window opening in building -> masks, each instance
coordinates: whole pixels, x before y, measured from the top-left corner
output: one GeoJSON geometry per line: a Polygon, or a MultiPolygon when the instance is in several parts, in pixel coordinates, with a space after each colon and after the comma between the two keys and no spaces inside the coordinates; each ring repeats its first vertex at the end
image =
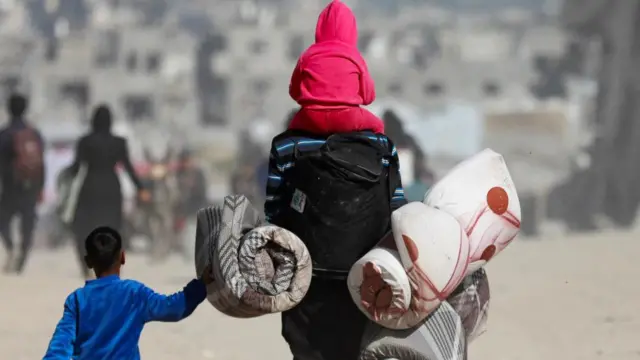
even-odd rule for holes
{"type": "Polygon", "coordinates": [[[439,96],[444,94],[445,90],[444,85],[438,82],[429,82],[431,83],[427,83],[424,87],[424,90],[425,94],[433,96],[439,96]]]}
{"type": "Polygon", "coordinates": [[[497,82],[493,81],[485,81],[482,85],[482,91],[485,96],[490,97],[495,97],[501,94],[501,88],[500,86],[497,82]]]}
{"type": "Polygon", "coordinates": [[[135,122],[149,120],[153,119],[154,115],[154,111],[153,102],[151,97],[142,95],[132,95],[124,97],[124,108],[126,116],[130,121],[135,122]]]}
{"type": "Polygon", "coordinates": [[[3,91],[8,94],[13,93],[17,91],[20,84],[20,78],[17,76],[8,76],[3,78],[0,81],[0,85],[3,91]]]}
{"type": "Polygon", "coordinates": [[[126,60],[126,64],[127,70],[131,71],[135,71],[137,69],[138,65],[137,57],[136,53],[132,52],[130,53],[129,53],[126,60]]]}
{"type": "Polygon", "coordinates": [[[118,60],[120,45],[120,39],[119,34],[112,31],[106,31],[108,32],[98,33],[96,37],[95,48],[95,63],[98,68],[106,68],[116,66],[118,60]]]}
{"type": "Polygon", "coordinates": [[[59,41],[54,38],[47,40],[45,46],[45,51],[44,56],[46,61],[49,63],[55,62],[58,58],[59,52],[59,41]]]}
{"type": "Polygon", "coordinates": [[[258,55],[263,54],[267,51],[268,47],[268,43],[265,41],[261,39],[257,39],[250,42],[249,49],[253,54],[258,55]]]}
{"type": "Polygon", "coordinates": [[[300,35],[296,35],[291,37],[289,43],[288,56],[291,61],[295,62],[305,49],[305,45],[304,36],[300,35]]]}
{"type": "Polygon", "coordinates": [[[59,89],[59,92],[61,100],[69,100],[76,104],[81,109],[85,109],[89,104],[89,85],[85,82],[69,82],[61,85],[59,89]]]}
{"type": "Polygon", "coordinates": [[[160,70],[161,62],[161,55],[157,53],[154,53],[147,56],[147,63],[146,65],[148,73],[156,73],[160,70]]]}
{"type": "Polygon", "coordinates": [[[227,124],[229,91],[229,84],[227,79],[221,77],[213,76],[208,79],[207,87],[208,91],[201,94],[201,123],[205,126],[219,126],[227,124]]]}
{"type": "Polygon", "coordinates": [[[389,85],[388,90],[390,94],[394,95],[398,95],[402,94],[402,85],[399,83],[393,83],[389,85]]]}
{"type": "Polygon", "coordinates": [[[361,31],[358,37],[358,41],[357,46],[359,50],[360,51],[366,53],[374,38],[374,36],[373,32],[369,31],[361,31]]]}

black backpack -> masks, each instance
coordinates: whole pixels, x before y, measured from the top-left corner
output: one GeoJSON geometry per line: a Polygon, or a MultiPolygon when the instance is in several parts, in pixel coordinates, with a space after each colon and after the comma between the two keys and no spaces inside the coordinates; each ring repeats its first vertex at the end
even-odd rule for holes
{"type": "Polygon", "coordinates": [[[359,133],[333,134],[318,151],[301,152],[294,148],[294,158],[295,166],[288,171],[284,203],[279,218],[279,223],[300,237],[308,248],[313,262],[315,275],[341,278],[346,276],[350,268],[358,259],[375,246],[390,229],[391,201],[394,191],[400,184],[397,162],[391,152],[393,145],[387,138],[382,136],[372,139],[359,133]]]}

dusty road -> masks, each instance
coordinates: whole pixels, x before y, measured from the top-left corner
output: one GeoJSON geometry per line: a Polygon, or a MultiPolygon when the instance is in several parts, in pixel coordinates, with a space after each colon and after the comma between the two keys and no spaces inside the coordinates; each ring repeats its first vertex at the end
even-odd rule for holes
{"type": "MultiPolygon", "coordinates": [[[[492,289],[492,305],[487,332],[471,346],[471,360],[623,360],[640,359],[640,283],[640,265],[635,258],[640,251],[640,235],[607,233],[562,239],[520,241],[515,243],[488,266],[492,289]]],[[[67,294],[82,283],[77,277],[77,269],[70,249],[54,253],[35,252],[24,277],[0,276],[2,306],[0,312],[0,352],[2,359],[31,360],[42,357],[52,331],[62,312],[62,304],[67,294]]],[[[279,334],[279,318],[274,316],[251,320],[239,320],[224,317],[205,302],[187,321],[176,324],[150,324],[142,335],[141,348],[143,358],[156,360],[197,359],[247,360],[252,359],[291,359],[279,334]]],[[[176,258],[162,266],[150,266],[144,258],[130,256],[124,276],[138,279],[162,292],[177,291],[193,274],[192,266],[176,258]]]]}

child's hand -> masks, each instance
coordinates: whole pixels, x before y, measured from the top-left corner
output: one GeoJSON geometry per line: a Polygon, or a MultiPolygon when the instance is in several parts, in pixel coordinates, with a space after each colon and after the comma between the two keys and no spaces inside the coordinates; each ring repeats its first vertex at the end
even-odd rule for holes
{"type": "Polygon", "coordinates": [[[201,274],[200,280],[206,285],[207,285],[211,284],[214,280],[212,274],[212,264],[209,264],[204,270],[202,276],[201,274]]]}

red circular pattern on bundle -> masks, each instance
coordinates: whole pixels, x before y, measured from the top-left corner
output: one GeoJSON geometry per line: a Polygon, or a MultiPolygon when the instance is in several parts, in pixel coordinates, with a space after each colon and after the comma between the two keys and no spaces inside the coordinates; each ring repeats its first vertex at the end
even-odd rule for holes
{"type": "Polygon", "coordinates": [[[490,245],[484,250],[480,258],[480,259],[488,262],[495,254],[497,250],[495,245],[490,245]]]}
{"type": "Polygon", "coordinates": [[[509,198],[507,193],[505,189],[501,187],[494,187],[489,190],[487,194],[486,199],[489,209],[493,212],[498,215],[502,215],[506,213],[508,209],[509,203],[509,198]]]}
{"type": "Polygon", "coordinates": [[[391,288],[383,279],[381,275],[381,271],[373,262],[367,262],[363,268],[363,280],[360,287],[361,303],[376,320],[381,312],[382,313],[390,307],[392,300],[392,292],[391,288]]]}
{"type": "Polygon", "coordinates": [[[418,248],[415,242],[408,236],[402,233],[402,237],[409,256],[412,263],[416,262],[419,256],[419,253],[418,248]]]}

